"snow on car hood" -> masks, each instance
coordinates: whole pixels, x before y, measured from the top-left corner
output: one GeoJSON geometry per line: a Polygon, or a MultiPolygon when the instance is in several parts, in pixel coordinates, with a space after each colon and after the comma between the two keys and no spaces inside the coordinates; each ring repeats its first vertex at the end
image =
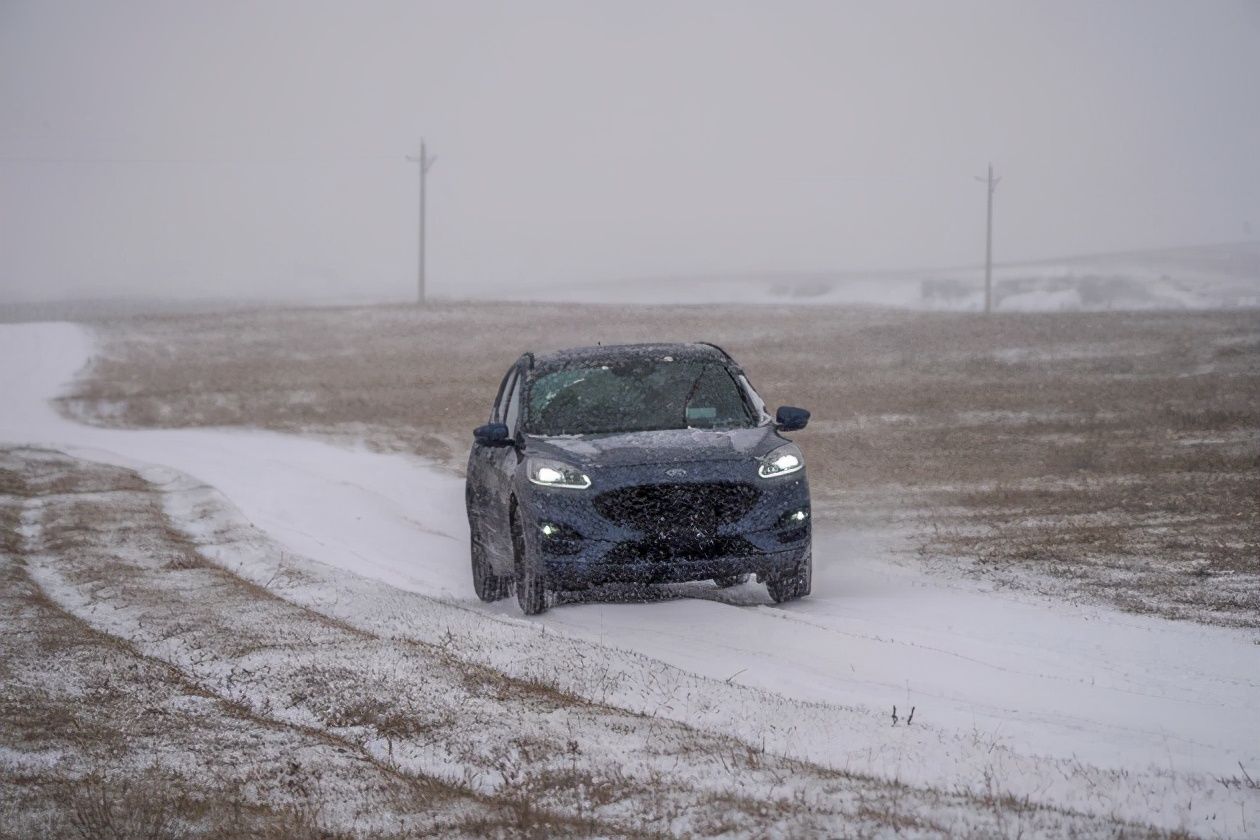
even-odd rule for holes
{"type": "Polygon", "coordinates": [[[718,430],[692,428],[636,432],[617,434],[528,437],[525,449],[529,454],[556,458],[573,464],[615,466],[675,463],[709,460],[740,460],[763,454],[783,442],[770,424],[753,428],[718,430]]]}

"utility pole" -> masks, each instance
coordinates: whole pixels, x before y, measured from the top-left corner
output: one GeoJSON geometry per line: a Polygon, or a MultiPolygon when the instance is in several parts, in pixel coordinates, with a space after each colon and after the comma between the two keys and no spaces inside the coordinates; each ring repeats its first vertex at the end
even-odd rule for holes
{"type": "Polygon", "coordinates": [[[989,314],[992,310],[992,241],[993,219],[993,198],[996,187],[1001,178],[994,176],[992,163],[988,167],[987,179],[976,176],[976,180],[987,184],[986,256],[985,269],[985,302],[984,313],[989,314]]]}
{"type": "Polygon", "coordinates": [[[408,161],[419,164],[419,234],[418,257],[418,305],[424,305],[426,280],[425,273],[426,217],[426,175],[436,160],[436,156],[428,156],[425,141],[421,138],[419,155],[415,157],[411,156],[406,157],[408,161]]]}

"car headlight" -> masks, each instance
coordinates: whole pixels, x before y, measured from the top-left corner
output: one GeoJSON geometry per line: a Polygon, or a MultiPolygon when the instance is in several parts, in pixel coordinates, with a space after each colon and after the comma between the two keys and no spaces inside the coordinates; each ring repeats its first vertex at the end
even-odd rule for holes
{"type": "Polygon", "coordinates": [[[802,453],[797,445],[789,443],[774,450],[768,454],[759,458],[758,475],[762,478],[774,478],[796,472],[802,469],[804,465],[802,453]]]}
{"type": "Polygon", "coordinates": [[[530,458],[527,462],[527,475],[531,482],[542,486],[573,489],[585,489],[591,486],[591,481],[589,476],[572,466],[561,462],[547,459],[530,458]]]}

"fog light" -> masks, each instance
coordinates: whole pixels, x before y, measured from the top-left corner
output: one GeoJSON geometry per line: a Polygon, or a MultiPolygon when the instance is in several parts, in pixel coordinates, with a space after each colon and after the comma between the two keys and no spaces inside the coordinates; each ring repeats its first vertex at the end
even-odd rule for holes
{"type": "Polygon", "coordinates": [[[778,522],[778,527],[789,528],[799,528],[803,526],[810,517],[810,512],[808,508],[802,508],[796,510],[787,512],[781,516],[778,522]]]}
{"type": "Polygon", "coordinates": [[[541,534],[550,541],[569,541],[580,540],[581,536],[576,530],[569,526],[564,524],[551,522],[542,522],[538,527],[541,534]]]}
{"type": "Polygon", "coordinates": [[[544,552],[554,555],[571,555],[579,552],[582,545],[582,537],[577,531],[568,525],[552,522],[542,522],[537,526],[541,535],[540,546],[544,552]]]}

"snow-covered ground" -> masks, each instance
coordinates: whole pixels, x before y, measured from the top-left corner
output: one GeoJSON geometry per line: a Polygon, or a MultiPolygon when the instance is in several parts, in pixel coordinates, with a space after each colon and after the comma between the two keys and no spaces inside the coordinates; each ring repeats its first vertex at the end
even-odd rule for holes
{"type": "MultiPolygon", "coordinates": [[[[61,418],[47,402],[92,357],[92,336],[68,323],[0,326],[0,443],[42,444],[85,458],[144,468],[146,477],[171,487],[168,512],[203,542],[256,527],[294,563],[307,564],[307,581],[284,595],[349,622],[427,640],[445,631],[461,655],[512,673],[532,676],[610,704],[733,734],[779,753],[858,772],[946,789],[999,790],[1020,797],[1211,835],[1243,836],[1260,830],[1260,789],[1220,782],[1260,768],[1260,642],[1255,633],[1164,620],[977,589],[976,585],[926,576],[902,555],[897,533],[853,530],[816,533],[814,595],[804,602],[774,607],[756,583],[720,592],[707,585],[677,587],[646,603],[571,603],[537,618],[523,619],[512,600],[484,606],[472,594],[461,481],[417,459],[347,448],[295,436],[240,430],[108,430],[80,425],[61,418]],[[586,682],[594,658],[620,676],[607,683],[586,682]]],[[[216,559],[247,577],[267,580],[276,552],[232,550],[225,542],[216,559]]]]}

